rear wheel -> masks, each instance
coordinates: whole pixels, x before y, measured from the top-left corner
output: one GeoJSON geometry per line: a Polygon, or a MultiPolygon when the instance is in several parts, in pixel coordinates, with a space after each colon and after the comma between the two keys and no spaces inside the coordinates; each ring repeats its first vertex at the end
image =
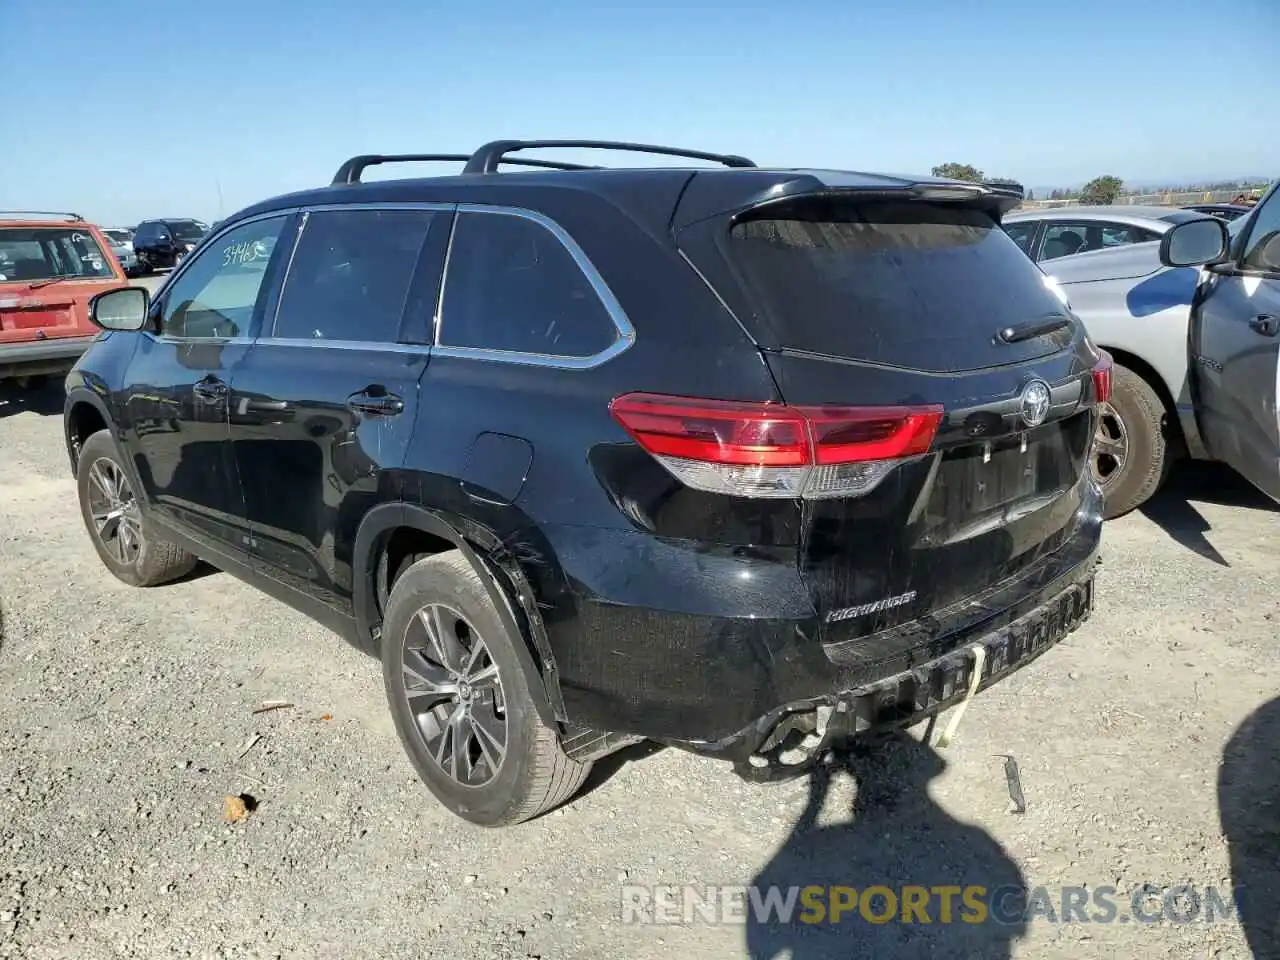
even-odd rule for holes
{"type": "Polygon", "coordinates": [[[197,563],[197,558],[174,544],[155,535],[143,521],[136,497],[109,432],[101,429],[84,442],[77,459],[77,484],[83,520],[102,563],[119,579],[132,586],[154,586],[177,579],[191,572],[197,563]]]}
{"type": "Polygon", "coordinates": [[[541,722],[516,651],[523,638],[510,636],[477,574],[459,551],[451,551],[415,561],[395,582],[388,601],[382,634],[384,681],[397,732],[419,776],[438,799],[457,815],[481,826],[497,827],[526,821],[568,800],[580,787],[592,765],[573,761],[562,752],[556,732],[541,722]]]}
{"type": "Polygon", "coordinates": [[[1110,403],[1102,405],[1092,456],[1092,466],[1105,498],[1105,518],[1112,519],[1136,509],[1154,495],[1166,479],[1172,460],[1168,442],[1168,413],[1158,394],[1146,380],[1128,368],[1116,365],[1113,374],[1113,389],[1110,403]]]}

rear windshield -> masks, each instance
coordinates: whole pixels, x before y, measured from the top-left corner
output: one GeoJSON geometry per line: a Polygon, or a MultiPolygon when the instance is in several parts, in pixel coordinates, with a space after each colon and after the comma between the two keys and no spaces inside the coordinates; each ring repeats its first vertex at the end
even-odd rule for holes
{"type": "Polygon", "coordinates": [[[169,221],[170,230],[176,239],[184,241],[191,241],[200,239],[207,230],[202,223],[192,221],[169,221]]]}
{"type": "Polygon", "coordinates": [[[728,233],[728,254],[757,303],[780,347],[918,369],[953,371],[1020,361],[1061,349],[1075,332],[1070,327],[1054,335],[1012,344],[993,343],[996,331],[1063,313],[1063,304],[1046,286],[1043,274],[989,216],[976,209],[912,201],[849,203],[810,200],[785,215],[737,222],[728,233]]]}
{"type": "Polygon", "coordinates": [[[72,228],[0,228],[0,281],[35,281],[59,278],[110,278],[113,274],[113,269],[98,243],[88,231],[72,228]]]}

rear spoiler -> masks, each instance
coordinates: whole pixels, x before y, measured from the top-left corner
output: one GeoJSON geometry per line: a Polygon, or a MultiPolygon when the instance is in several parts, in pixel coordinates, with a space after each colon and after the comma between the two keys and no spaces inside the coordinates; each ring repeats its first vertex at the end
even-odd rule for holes
{"type": "Polygon", "coordinates": [[[1025,190],[1021,184],[1011,180],[990,180],[982,183],[940,178],[867,174],[836,170],[735,170],[731,176],[692,176],[673,218],[672,227],[676,232],[694,223],[714,217],[727,217],[733,220],[769,215],[768,211],[808,199],[888,200],[918,199],[931,202],[960,204],[980,209],[998,222],[1025,200],[1025,190]]]}

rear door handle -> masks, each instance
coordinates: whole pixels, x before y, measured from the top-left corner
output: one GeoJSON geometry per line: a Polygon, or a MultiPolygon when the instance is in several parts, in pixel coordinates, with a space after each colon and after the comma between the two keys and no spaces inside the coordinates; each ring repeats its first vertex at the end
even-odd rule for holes
{"type": "Polygon", "coordinates": [[[371,387],[351,395],[347,401],[348,407],[354,411],[374,416],[393,416],[402,412],[404,408],[404,403],[401,397],[386,392],[385,388],[375,387],[371,387]]]}
{"type": "Polygon", "coordinates": [[[1256,332],[1263,336],[1274,337],[1280,334],[1280,319],[1272,315],[1258,315],[1248,322],[1251,328],[1256,332]]]}
{"type": "Polygon", "coordinates": [[[198,398],[207,402],[216,402],[225,398],[229,389],[226,383],[215,377],[210,376],[196,382],[191,389],[198,398]]]}

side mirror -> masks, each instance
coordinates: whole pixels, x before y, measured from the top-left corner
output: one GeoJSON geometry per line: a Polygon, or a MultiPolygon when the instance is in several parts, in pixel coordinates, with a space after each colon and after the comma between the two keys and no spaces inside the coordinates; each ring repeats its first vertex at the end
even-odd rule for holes
{"type": "Polygon", "coordinates": [[[1163,265],[1173,267],[1195,267],[1221,260],[1226,254],[1229,244],[1229,235],[1225,224],[1217,218],[1206,218],[1181,223],[1166,232],[1161,240],[1159,252],[1160,260],[1163,265]]]}
{"type": "Polygon", "coordinates": [[[112,331],[137,331],[142,329],[146,323],[150,304],[150,295],[148,289],[141,287],[127,287],[104,292],[93,297],[89,303],[89,316],[94,324],[105,330],[112,331]]]}

